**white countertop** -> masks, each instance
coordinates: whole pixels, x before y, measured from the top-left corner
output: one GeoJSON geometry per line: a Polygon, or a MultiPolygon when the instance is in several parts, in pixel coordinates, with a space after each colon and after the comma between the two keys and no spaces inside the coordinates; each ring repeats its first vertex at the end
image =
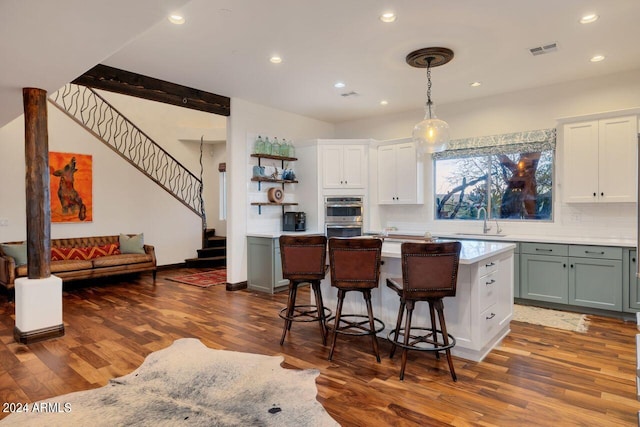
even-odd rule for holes
{"type": "MultiPolygon", "coordinates": [[[[571,244],[611,246],[636,248],[636,239],[632,238],[610,237],[611,238],[579,236],[545,235],[511,234],[500,235],[490,234],[481,234],[431,231],[432,236],[449,239],[464,239],[488,241],[509,242],[523,242],[546,243],[571,244]]],[[[389,237],[396,235],[400,235],[417,236],[422,237],[425,233],[411,232],[403,232],[398,230],[389,232],[389,237]]]]}
{"type": "Polygon", "coordinates": [[[247,232],[247,237],[275,238],[279,238],[282,235],[308,235],[325,234],[319,232],[315,230],[308,230],[304,231],[300,231],[296,232],[290,231],[281,231],[271,232],[267,231],[247,232]]]}
{"type": "MultiPolygon", "coordinates": [[[[462,246],[459,263],[462,264],[472,264],[498,254],[514,250],[516,246],[514,243],[471,240],[461,240],[462,246]]],[[[382,256],[392,258],[400,258],[401,254],[401,247],[402,241],[398,241],[385,239],[382,248],[382,256]]]]}

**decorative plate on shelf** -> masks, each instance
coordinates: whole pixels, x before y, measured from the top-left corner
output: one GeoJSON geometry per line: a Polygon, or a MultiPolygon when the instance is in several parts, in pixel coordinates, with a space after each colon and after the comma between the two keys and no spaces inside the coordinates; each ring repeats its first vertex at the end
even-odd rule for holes
{"type": "Polygon", "coordinates": [[[271,202],[278,203],[282,203],[284,199],[284,193],[282,189],[278,188],[270,188],[268,191],[268,200],[271,202]]]}

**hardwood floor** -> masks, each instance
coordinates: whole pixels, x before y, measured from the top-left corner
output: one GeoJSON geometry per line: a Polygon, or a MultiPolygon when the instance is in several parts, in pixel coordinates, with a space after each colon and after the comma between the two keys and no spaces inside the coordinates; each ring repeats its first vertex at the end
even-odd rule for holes
{"type": "MultiPolygon", "coordinates": [[[[286,303],[286,293],[267,295],[244,290],[229,293],[223,285],[204,289],[165,280],[169,277],[197,271],[190,268],[159,271],[156,287],[152,286],[150,274],[134,277],[120,283],[105,281],[96,286],[79,287],[64,292],[64,321],[67,334],[61,338],[25,346],[13,342],[14,306],[0,295],[0,402],[31,402],[71,392],[104,386],[110,378],[127,374],[142,363],[146,355],[169,345],[177,338],[197,337],[208,347],[272,355],[283,354],[285,367],[296,369],[317,368],[321,374],[317,380],[318,400],[342,426],[476,425],[613,426],[636,425],[640,402],[636,401],[635,368],[635,323],[591,315],[589,332],[584,334],[513,322],[511,334],[481,364],[453,358],[459,382],[452,383],[444,356],[438,362],[433,355],[410,353],[404,382],[399,381],[400,356],[388,359],[389,343],[380,340],[382,363],[376,364],[369,339],[361,337],[339,338],[332,363],[327,360],[329,347],[322,347],[317,324],[294,324],[284,346],[279,345],[283,320],[276,314],[286,303]]],[[[308,288],[303,288],[298,298],[308,298],[308,288]]]]}

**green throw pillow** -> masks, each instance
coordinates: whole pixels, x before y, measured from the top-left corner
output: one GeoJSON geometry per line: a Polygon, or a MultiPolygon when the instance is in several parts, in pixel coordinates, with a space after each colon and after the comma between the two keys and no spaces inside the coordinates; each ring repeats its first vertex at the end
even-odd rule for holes
{"type": "Polygon", "coordinates": [[[23,265],[27,264],[27,247],[25,242],[21,244],[2,244],[1,246],[3,251],[6,255],[11,257],[15,259],[16,266],[23,265]]]}
{"type": "Polygon", "coordinates": [[[119,238],[120,248],[121,253],[126,254],[145,254],[145,251],[143,247],[144,244],[143,233],[142,233],[130,237],[130,236],[124,234],[120,234],[119,238]]]}

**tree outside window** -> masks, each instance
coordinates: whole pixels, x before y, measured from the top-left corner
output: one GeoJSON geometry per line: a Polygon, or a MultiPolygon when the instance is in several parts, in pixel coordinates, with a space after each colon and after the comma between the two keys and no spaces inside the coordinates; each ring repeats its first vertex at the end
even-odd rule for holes
{"type": "Polygon", "coordinates": [[[554,150],[543,151],[502,154],[493,154],[442,159],[435,160],[435,205],[436,219],[450,220],[459,219],[476,219],[480,208],[484,207],[489,213],[489,218],[521,220],[552,220],[553,167],[554,150]]]}

